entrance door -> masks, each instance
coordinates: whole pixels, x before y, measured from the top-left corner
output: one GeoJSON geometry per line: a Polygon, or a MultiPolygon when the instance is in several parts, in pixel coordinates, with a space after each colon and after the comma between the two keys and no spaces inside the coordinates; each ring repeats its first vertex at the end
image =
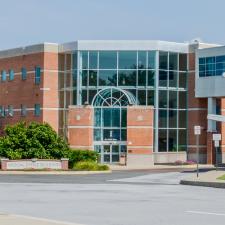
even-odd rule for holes
{"type": "Polygon", "coordinates": [[[109,144],[105,145],[102,145],[101,156],[101,163],[110,164],[118,163],[120,159],[120,155],[122,154],[126,154],[126,145],[114,144],[109,144]]]}

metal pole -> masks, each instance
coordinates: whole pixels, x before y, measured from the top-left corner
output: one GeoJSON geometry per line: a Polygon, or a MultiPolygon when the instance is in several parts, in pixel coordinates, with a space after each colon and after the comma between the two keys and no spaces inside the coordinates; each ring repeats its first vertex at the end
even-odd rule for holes
{"type": "Polygon", "coordinates": [[[196,144],[197,152],[196,150],[197,158],[197,177],[199,177],[199,135],[196,135],[196,144]]]}
{"type": "Polygon", "coordinates": [[[217,159],[218,151],[218,147],[215,147],[216,157],[215,156],[216,160],[215,158],[216,162],[216,172],[218,169],[218,157],[217,159]]]}

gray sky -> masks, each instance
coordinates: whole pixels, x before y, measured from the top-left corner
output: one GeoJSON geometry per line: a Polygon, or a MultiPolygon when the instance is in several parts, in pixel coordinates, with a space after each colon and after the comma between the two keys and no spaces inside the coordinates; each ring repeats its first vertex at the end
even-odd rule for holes
{"type": "Polygon", "coordinates": [[[43,42],[67,42],[82,39],[156,39],[183,42],[191,40],[195,38],[200,38],[205,42],[209,42],[225,44],[225,31],[224,18],[225,0],[0,0],[0,6],[1,10],[0,17],[0,34],[1,36],[0,49],[5,49],[43,42]]]}

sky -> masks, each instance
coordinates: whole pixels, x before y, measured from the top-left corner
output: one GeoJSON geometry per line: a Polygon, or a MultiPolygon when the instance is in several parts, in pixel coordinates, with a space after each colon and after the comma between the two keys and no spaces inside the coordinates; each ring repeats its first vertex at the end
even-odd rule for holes
{"type": "Polygon", "coordinates": [[[0,0],[0,49],[6,49],[44,42],[52,42],[61,43],[79,40],[104,40],[102,39],[111,40],[117,39],[128,40],[163,40],[179,42],[186,42],[197,38],[205,42],[212,43],[225,44],[225,31],[224,18],[225,0],[0,0]]]}

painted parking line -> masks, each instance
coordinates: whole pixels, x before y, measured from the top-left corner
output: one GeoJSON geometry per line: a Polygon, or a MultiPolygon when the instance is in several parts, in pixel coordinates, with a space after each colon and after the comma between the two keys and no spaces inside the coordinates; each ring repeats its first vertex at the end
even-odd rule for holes
{"type": "Polygon", "coordinates": [[[197,211],[186,211],[186,213],[198,214],[207,215],[221,216],[225,216],[225,213],[217,213],[211,212],[197,211]]]}

